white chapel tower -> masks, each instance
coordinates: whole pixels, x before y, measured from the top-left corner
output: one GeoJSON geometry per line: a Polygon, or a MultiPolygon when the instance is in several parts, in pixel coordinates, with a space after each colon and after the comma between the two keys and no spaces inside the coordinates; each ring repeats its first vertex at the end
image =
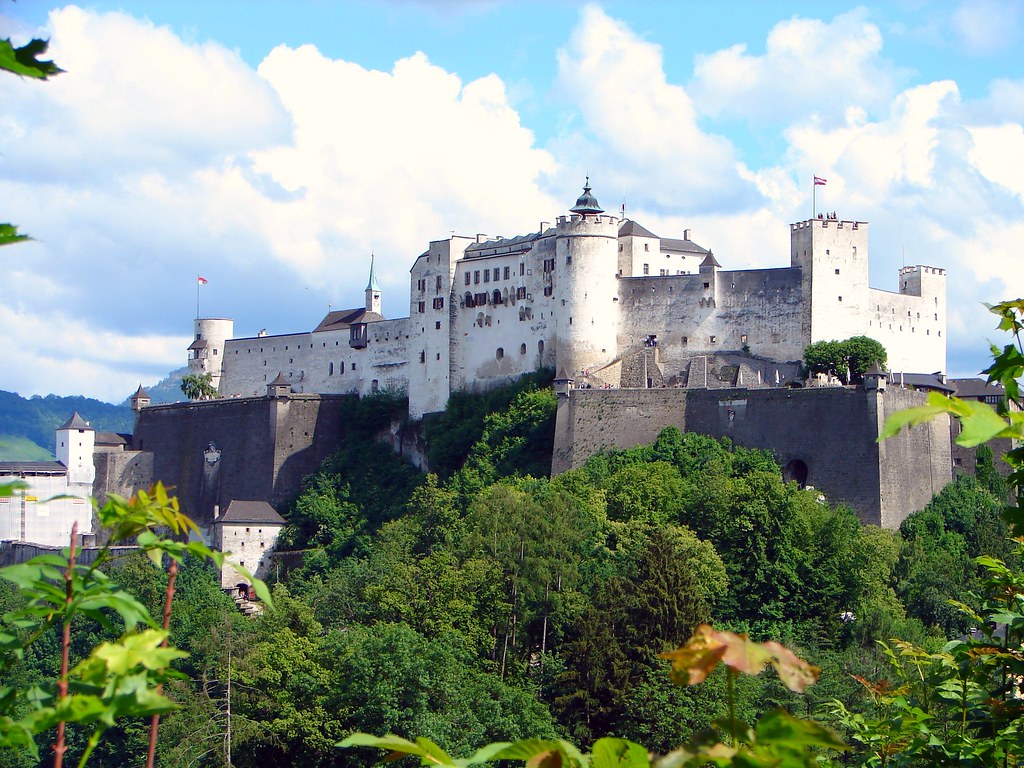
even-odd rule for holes
{"type": "Polygon", "coordinates": [[[365,307],[368,312],[373,312],[378,314],[382,314],[381,307],[381,289],[376,277],[374,262],[374,255],[371,253],[371,263],[368,284],[365,290],[365,307]]]}

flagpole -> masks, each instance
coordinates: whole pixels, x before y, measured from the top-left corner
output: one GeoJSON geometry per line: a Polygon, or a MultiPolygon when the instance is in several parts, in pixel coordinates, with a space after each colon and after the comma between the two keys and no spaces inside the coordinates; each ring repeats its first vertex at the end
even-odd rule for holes
{"type": "Polygon", "coordinates": [[[196,283],[197,287],[197,300],[196,319],[198,320],[200,317],[200,295],[201,283],[197,274],[197,279],[196,283]]]}
{"type": "Polygon", "coordinates": [[[816,218],[816,187],[817,185],[812,178],[812,219],[816,218]]]}

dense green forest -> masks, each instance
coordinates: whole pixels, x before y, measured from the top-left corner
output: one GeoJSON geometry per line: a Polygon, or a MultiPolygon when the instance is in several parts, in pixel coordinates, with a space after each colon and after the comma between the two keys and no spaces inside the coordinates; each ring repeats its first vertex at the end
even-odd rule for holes
{"type": "MultiPolygon", "coordinates": [[[[454,396],[447,412],[424,425],[433,474],[424,476],[372,438],[405,408],[402,398],[385,394],[353,403],[345,441],[287,507],[283,548],[305,551],[299,567],[274,569],[275,609],[258,618],[242,617],[203,566],[187,565],[178,580],[171,641],[192,653],[167,691],[183,706],[160,726],[160,766],[224,765],[229,676],[232,760],[235,766],[371,764],[374,751],[340,752],[333,745],[353,731],[429,737],[454,754],[465,754],[487,741],[563,736],[585,746],[605,734],[635,739],[655,752],[666,752],[724,713],[729,695],[721,669],[699,688],[673,687],[659,653],[682,644],[700,622],[783,642],[822,669],[820,682],[799,698],[769,674],[737,680],[735,710],[748,720],[777,705],[836,724],[834,699],[853,712],[872,709],[871,697],[853,675],[875,678],[885,664],[876,640],[900,637],[936,650],[971,623],[947,602],[981,590],[982,571],[971,559],[982,552],[1012,560],[1000,511],[1006,491],[986,448],[979,449],[979,477],[958,479],[895,532],[861,525],[852,512],[783,480],[771,454],[668,428],[650,445],[595,456],[579,469],[548,480],[556,398],[542,373],[501,391],[454,396]]],[[[112,731],[96,751],[96,765],[134,765],[147,737],[142,723],[112,731]]],[[[123,565],[117,577],[158,613],[167,576],[140,557],[123,565]]],[[[60,643],[43,638],[15,671],[22,683],[53,674],[60,643]]],[[[73,637],[78,654],[95,644],[103,630],[84,628],[73,637]]],[[[13,752],[0,752],[0,766],[33,764],[13,752]]],[[[7,606],[20,599],[12,589],[1,597],[7,606]]],[[[71,729],[71,754],[83,737],[71,729]]]]}

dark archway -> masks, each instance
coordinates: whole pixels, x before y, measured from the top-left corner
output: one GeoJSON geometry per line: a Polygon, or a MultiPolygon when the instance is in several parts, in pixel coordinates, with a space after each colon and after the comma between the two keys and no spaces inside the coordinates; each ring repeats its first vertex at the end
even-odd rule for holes
{"type": "Polygon", "coordinates": [[[783,478],[785,482],[795,481],[800,488],[805,488],[807,484],[808,474],[808,469],[806,464],[802,460],[794,459],[789,462],[783,470],[783,478]]]}

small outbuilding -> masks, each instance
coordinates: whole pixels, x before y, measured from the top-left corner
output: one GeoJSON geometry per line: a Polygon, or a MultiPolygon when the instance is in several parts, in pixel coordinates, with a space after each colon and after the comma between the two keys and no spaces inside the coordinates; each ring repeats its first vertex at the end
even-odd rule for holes
{"type": "Polygon", "coordinates": [[[279,535],[286,522],[267,501],[232,500],[221,514],[213,520],[213,547],[225,553],[225,560],[221,572],[221,588],[248,592],[249,585],[246,578],[233,566],[241,566],[258,578],[265,578],[269,570],[270,555],[274,550],[279,535]]]}

